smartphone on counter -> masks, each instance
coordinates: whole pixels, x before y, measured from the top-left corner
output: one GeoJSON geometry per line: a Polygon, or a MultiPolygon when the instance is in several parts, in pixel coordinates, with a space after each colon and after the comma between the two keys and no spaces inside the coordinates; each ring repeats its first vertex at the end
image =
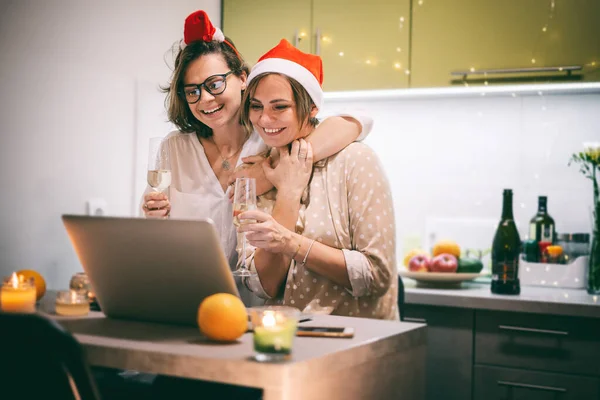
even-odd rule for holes
{"type": "Polygon", "coordinates": [[[344,338],[352,338],[354,335],[354,328],[348,327],[316,327],[298,326],[296,336],[315,337],[321,337],[344,338]]]}

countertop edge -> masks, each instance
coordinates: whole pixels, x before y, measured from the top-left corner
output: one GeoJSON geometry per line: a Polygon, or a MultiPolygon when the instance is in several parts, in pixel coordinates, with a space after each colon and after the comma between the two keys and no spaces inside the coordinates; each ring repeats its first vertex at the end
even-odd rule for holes
{"type": "MultiPolygon", "coordinates": [[[[463,294],[456,290],[452,291],[414,288],[409,287],[405,288],[405,304],[411,304],[463,308],[468,309],[519,312],[565,316],[592,318],[600,318],[600,304],[585,304],[570,302],[567,296],[564,301],[554,299],[532,298],[521,295],[515,296],[502,296],[482,293],[488,285],[481,285],[481,295],[469,291],[469,295],[463,294]]],[[[559,290],[549,288],[548,291],[559,290]]]]}

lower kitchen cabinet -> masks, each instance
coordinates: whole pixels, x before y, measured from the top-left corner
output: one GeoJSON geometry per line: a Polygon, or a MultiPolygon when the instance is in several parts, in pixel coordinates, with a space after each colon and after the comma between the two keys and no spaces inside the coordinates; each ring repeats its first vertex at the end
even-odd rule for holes
{"type": "Polygon", "coordinates": [[[482,364],[517,368],[521,369],[584,375],[600,376],[600,319],[546,315],[526,313],[477,310],[475,326],[475,364],[482,364]]]}
{"type": "Polygon", "coordinates": [[[426,396],[427,400],[539,400],[575,400],[600,399],[600,319],[579,317],[424,305],[406,303],[404,321],[427,323],[426,396]]]}
{"type": "Polygon", "coordinates": [[[450,400],[454,399],[463,400],[471,398],[471,390],[473,358],[473,346],[474,310],[445,307],[406,304],[404,322],[411,322],[427,323],[426,395],[426,399],[431,400],[441,399],[450,400]]]}
{"type": "Polygon", "coordinates": [[[474,369],[474,393],[473,400],[571,400],[594,399],[600,398],[600,379],[592,377],[524,370],[500,367],[477,365],[474,369]]]}

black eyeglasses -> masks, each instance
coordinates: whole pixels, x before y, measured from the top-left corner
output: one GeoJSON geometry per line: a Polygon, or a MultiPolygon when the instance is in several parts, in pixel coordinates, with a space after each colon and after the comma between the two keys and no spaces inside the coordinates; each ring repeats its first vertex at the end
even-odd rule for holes
{"type": "Polygon", "coordinates": [[[232,70],[224,74],[218,74],[210,76],[202,84],[191,84],[185,85],[182,94],[188,104],[196,104],[200,99],[203,86],[210,95],[219,95],[223,93],[227,86],[227,77],[235,71],[232,70]]]}

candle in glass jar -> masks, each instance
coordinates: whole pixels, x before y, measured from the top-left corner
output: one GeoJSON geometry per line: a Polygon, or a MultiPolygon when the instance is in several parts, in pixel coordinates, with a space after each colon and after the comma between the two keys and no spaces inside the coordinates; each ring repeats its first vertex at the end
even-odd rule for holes
{"type": "Polygon", "coordinates": [[[299,313],[298,309],[280,306],[263,307],[250,309],[253,325],[254,334],[253,337],[254,341],[255,359],[263,362],[284,360],[288,358],[292,352],[293,340],[295,335],[299,313]]]}
{"type": "Polygon", "coordinates": [[[36,294],[36,289],[32,281],[25,280],[17,276],[14,272],[11,277],[4,281],[0,294],[0,308],[5,312],[14,312],[31,313],[35,312],[36,294]]]}
{"type": "Polygon", "coordinates": [[[72,290],[58,291],[55,306],[56,314],[64,316],[84,316],[88,314],[90,310],[89,302],[86,295],[72,290]]]}

